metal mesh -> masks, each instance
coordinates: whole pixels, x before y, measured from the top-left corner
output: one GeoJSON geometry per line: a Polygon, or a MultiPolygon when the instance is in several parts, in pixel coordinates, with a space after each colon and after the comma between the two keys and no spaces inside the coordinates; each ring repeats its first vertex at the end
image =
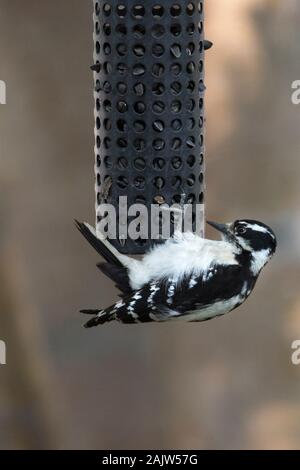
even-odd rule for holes
{"type": "MultiPolygon", "coordinates": [[[[148,1],[142,4],[135,0],[121,1],[117,0],[99,1],[94,0],[94,63],[95,76],[96,192],[97,224],[100,220],[98,209],[103,200],[118,208],[119,196],[127,196],[129,206],[135,203],[145,204],[149,209],[151,204],[179,203],[181,194],[186,194],[186,202],[194,204],[204,203],[204,111],[203,106],[204,82],[204,56],[203,1],[186,2],[181,0],[148,1]],[[103,188],[108,181],[112,183],[107,194],[103,196],[103,188]]],[[[153,242],[141,238],[137,240],[122,240],[118,239],[112,242],[121,252],[134,254],[143,253],[153,242]]]]}

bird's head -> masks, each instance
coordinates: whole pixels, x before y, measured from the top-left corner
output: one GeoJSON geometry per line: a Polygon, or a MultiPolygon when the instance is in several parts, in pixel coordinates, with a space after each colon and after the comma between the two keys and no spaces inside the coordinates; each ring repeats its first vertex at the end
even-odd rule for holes
{"type": "Polygon", "coordinates": [[[222,238],[228,242],[233,244],[245,252],[249,252],[252,256],[252,261],[253,271],[259,272],[262,267],[268,262],[275,252],[277,244],[276,237],[271,228],[261,222],[253,220],[239,220],[228,224],[219,224],[208,220],[207,223],[222,233],[222,238]]]}

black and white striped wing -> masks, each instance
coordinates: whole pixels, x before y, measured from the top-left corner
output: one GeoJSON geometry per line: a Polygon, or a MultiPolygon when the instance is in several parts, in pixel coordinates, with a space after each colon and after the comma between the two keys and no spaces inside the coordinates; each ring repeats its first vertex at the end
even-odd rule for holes
{"type": "Polygon", "coordinates": [[[181,315],[213,305],[221,301],[226,302],[233,298],[237,297],[244,291],[247,286],[252,284],[252,280],[249,279],[249,285],[246,279],[245,274],[241,265],[215,265],[208,270],[199,274],[195,273],[186,277],[179,283],[173,283],[169,280],[166,287],[167,297],[166,302],[169,307],[181,315]]]}
{"type": "Polygon", "coordinates": [[[230,266],[215,266],[205,273],[197,274],[193,273],[179,281],[175,279],[166,279],[152,282],[107,309],[102,311],[93,319],[89,322],[87,326],[94,326],[107,321],[116,320],[125,323],[142,323],[146,322],[174,320],[174,319],[187,317],[191,312],[201,310],[213,305],[217,302],[221,300],[226,302],[239,295],[245,282],[242,270],[237,264],[230,266]]]}

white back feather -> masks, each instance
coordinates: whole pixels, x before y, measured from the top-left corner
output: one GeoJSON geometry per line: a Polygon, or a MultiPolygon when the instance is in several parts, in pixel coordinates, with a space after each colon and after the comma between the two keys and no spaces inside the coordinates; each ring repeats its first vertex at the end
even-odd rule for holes
{"type": "Polygon", "coordinates": [[[176,232],[173,238],[167,241],[163,244],[155,247],[140,261],[134,264],[129,267],[129,275],[132,287],[138,289],[152,280],[155,280],[172,277],[177,282],[185,276],[193,273],[198,274],[207,270],[218,261],[219,264],[226,265],[231,265],[238,264],[234,256],[238,251],[233,245],[225,241],[217,241],[204,239],[190,232],[186,233],[176,232]]]}

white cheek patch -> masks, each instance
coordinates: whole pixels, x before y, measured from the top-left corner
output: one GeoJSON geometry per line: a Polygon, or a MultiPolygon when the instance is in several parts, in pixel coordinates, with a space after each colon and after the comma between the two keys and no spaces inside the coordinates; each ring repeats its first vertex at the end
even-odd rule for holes
{"type": "Polygon", "coordinates": [[[248,251],[252,251],[252,249],[250,243],[245,239],[241,237],[236,237],[237,240],[239,244],[244,250],[248,251]]]}
{"type": "Polygon", "coordinates": [[[270,258],[270,251],[269,249],[265,249],[257,252],[253,252],[252,255],[251,270],[254,275],[258,275],[262,268],[266,265],[270,258]]]}

